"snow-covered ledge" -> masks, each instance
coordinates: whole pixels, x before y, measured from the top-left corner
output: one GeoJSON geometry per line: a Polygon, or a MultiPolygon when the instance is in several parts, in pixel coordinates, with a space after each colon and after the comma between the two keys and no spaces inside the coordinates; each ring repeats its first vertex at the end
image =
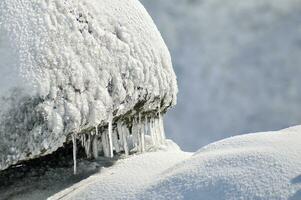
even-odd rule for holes
{"type": "Polygon", "coordinates": [[[0,0],[0,139],[0,171],[16,163],[49,154],[55,151],[66,143],[73,141],[75,152],[78,139],[85,148],[88,157],[97,157],[100,152],[109,157],[113,156],[113,151],[128,153],[133,149],[144,152],[144,135],[150,135],[154,145],[164,144],[165,139],[162,116],[172,106],[176,104],[177,87],[176,78],[173,70],[169,53],[160,34],[152,20],[138,0],[43,0],[39,1],[23,0],[16,1],[6,0],[0,0]]]}

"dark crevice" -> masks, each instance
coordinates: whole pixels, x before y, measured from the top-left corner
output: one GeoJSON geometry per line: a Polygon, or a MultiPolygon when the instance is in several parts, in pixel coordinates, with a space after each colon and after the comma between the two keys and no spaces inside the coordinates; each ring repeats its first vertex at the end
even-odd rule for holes
{"type": "Polygon", "coordinates": [[[96,173],[101,173],[102,167],[111,167],[120,158],[118,154],[113,158],[107,158],[101,157],[96,160],[87,160],[84,150],[81,146],[78,140],[78,151],[77,155],[78,169],[78,175],[73,175],[73,152],[72,144],[66,144],[53,153],[52,154],[28,161],[20,162],[20,163],[0,172],[0,200],[19,199],[24,199],[23,196],[30,196],[38,194],[39,198],[45,199],[83,180],[96,173]]]}
{"type": "MultiPolygon", "coordinates": [[[[17,180],[21,180],[28,177],[37,176],[43,176],[48,170],[52,170],[56,168],[72,168],[73,164],[73,155],[72,144],[65,144],[64,146],[58,149],[58,150],[51,154],[27,161],[23,161],[6,169],[7,170],[0,171],[0,188],[3,187],[8,186],[12,184],[17,180]]],[[[85,153],[83,148],[78,143],[78,149],[77,158],[81,159],[85,158],[85,153]]]]}

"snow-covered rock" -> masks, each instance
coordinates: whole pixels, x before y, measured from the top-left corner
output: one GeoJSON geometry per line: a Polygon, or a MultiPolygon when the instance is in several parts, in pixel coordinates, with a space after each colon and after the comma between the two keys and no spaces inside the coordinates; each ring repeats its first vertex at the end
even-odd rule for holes
{"type": "Polygon", "coordinates": [[[272,199],[285,200],[296,200],[301,199],[301,126],[297,126],[277,132],[258,133],[234,137],[211,144],[203,148],[196,153],[189,159],[167,170],[145,190],[139,193],[138,199],[187,199],[191,200],[196,199],[217,200],[228,199],[226,200],[249,199],[268,200],[272,199]]]}
{"type": "Polygon", "coordinates": [[[127,140],[131,140],[138,149],[143,150],[143,144],[144,140],[142,136],[145,132],[152,135],[154,144],[161,144],[164,139],[162,117],[169,107],[175,105],[177,91],[176,78],[172,68],[169,52],[152,20],[143,7],[137,0],[122,1],[118,0],[43,0],[39,1],[27,0],[0,0],[0,142],[0,170],[18,162],[51,153],[71,139],[71,134],[81,139],[89,155],[93,149],[104,149],[105,155],[112,156],[113,146],[116,151],[125,151],[127,140]]]}

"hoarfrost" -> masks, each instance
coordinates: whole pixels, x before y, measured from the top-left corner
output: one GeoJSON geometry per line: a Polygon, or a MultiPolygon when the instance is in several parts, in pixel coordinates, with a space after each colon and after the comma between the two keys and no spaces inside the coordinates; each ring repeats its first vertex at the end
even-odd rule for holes
{"type": "Polygon", "coordinates": [[[159,106],[161,115],[176,103],[177,87],[176,78],[172,67],[169,53],[160,34],[142,5],[136,0],[123,1],[115,0],[51,0],[32,1],[22,0],[17,1],[1,0],[0,5],[0,52],[4,52],[0,57],[0,78],[1,82],[0,89],[0,170],[4,169],[23,160],[27,160],[51,153],[66,144],[73,141],[74,147],[75,171],[76,173],[76,141],[80,140],[85,149],[88,158],[97,158],[101,153],[108,157],[112,157],[114,152],[124,152],[127,156],[133,151],[143,152],[145,148],[144,136],[146,131],[151,134],[155,145],[164,144],[162,121],[157,112],[159,106]],[[13,147],[14,151],[8,151],[13,147]]]}

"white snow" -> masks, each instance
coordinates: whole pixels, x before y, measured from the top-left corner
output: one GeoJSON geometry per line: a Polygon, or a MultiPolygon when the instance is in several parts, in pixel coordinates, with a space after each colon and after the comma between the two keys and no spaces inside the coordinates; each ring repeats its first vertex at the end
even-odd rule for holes
{"type": "Polygon", "coordinates": [[[147,189],[139,193],[138,199],[203,199],[210,200],[225,199],[229,200],[246,199],[274,200],[278,199],[289,200],[293,200],[301,199],[301,126],[297,126],[277,132],[258,133],[234,137],[211,144],[201,149],[189,159],[173,167],[166,171],[147,189]]]}
{"type": "MultiPolygon", "coordinates": [[[[87,157],[97,159],[101,151],[111,159],[115,153],[125,152],[125,156],[109,167],[103,168],[95,174],[86,179],[50,196],[49,200],[62,199],[180,199],[265,199],[301,199],[301,127],[295,127],[277,132],[259,133],[230,138],[204,147],[194,154],[183,152],[171,141],[166,141],[162,116],[168,108],[176,103],[177,86],[168,51],[158,31],[147,13],[137,0],[43,0],[39,1],[17,0],[0,0],[0,85],[0,171],[20,161],[33,158],[53,152],[71,139],[73,143],[74,174],[88,166],[85,161],[77,162],[77,139],[85,149],[87,157]]],[[[46,195],[29,184],[21,186],[25,196],[4,191],[4,193],[25,199],[34,199],[46,195]]],[[[61,169],[60,174],[55,170],[47,171],[48,175],[62,176],[69,169],[61,169]]],[[[48,184],[49,188],[42,188],[47,195],[61,187],[48,184]]],[[[285,13],[290,12],[282,8],[283,4],[274,8],[285,13]]],[[[216,35],[209,33],[211,39],[216,40],[216,35]]],[[[65,187],[70,182],[57,184],[65,187]]],[[[40,182],[49,180],[38,177],[40,182]]],[[[223,9],[217,17],[223,16],[223,9]]],[[[198,73],[190,72],[197,77],[198,73]]],[[[12,191],[19,191],[17,187],[12,191]]]]}
{"type": "Polygon", "coordinates": [[[118,161],[112,167],[101,169],[100,172],[50,197],[49,200],[64,199],[84,199],[86,200],[93,199],[97,200],[102,199],[124,199],[135,198],[135,194],[139,191],[142,191],[148,185],[154,181],[164,171],[176,164],[190,157],[193,154],[183,152],[175,145],[171,141],[166,149],[153,152],[149,152],[142,154],[138,154],[118,161]]]}
{"type": "Polygon", "coordinates": [[[193,155],[176,149],[170,149],[166,151],[162,151],[137,155],[124,160],[121,160],[111,167],[102,170],[98,173],[49,198],[50,200],[59,199],[159,199],[185,199],[189,200],[196,199],[216,200],[223,199],[231,200],[242,199],[275,200],[279,199],[288,200],[296,200],[301,198],[301,126],[299,126],[275,132],[258,133],[239,136],[223,140],[206,146],[193,155]]]}

